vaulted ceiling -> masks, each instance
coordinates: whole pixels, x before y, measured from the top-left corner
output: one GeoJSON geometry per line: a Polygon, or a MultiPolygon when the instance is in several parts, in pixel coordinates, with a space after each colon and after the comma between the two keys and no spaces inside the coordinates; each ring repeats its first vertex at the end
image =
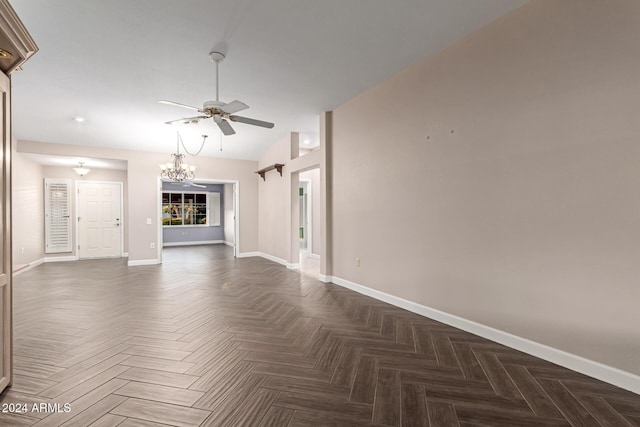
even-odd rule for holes
{"type": "MultiPolygon", "coordinates": [[[[201,133],[210,135],[204,155],[257,160],[267,147],[294,130],[311,139],[317,136],[318,113],[336,108],[364,91],[527,2],[523,0],[211,0],[12,0],[12,4],[41,49],[13,78],[13,131],[18,139],[46,142],[168,152],[175,148],[175,131],[179,128],[187,145],[198,146],[201,133]],[[222,101],[241,100],[251,107],[240,114],[276,123],[274,130],[233,123],[237,134],[222,138],[222,152],[218,127],[209,119],[196,125],[170,126],[163,122],[189,116],[194,112],[177,107],[159,104],[156,100],[167,99],[199,107],[207,100],[215,99],[214,65],[209,58],[210,50],[221,50],[227,57],[220,67],[220,97],[222,101]],[[75,123],[74,116],[87,118],[84,123],[75,123]]],[[[393,120],[393,113],[381,107],[382,119],[393,120]]]]}

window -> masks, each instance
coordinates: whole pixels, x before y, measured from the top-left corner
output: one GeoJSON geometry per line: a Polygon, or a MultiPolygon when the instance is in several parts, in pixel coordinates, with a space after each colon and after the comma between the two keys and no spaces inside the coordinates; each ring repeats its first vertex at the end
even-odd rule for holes
{"type": "Polygon", "coordinates": [[[163,226],[220,226],[220,193],[190,192],[162,192],[162,222],[163,226]]]}
{"type": "Polygon", "coordinates": [[[53,253],[72,252],[71,233],[71,216],[70,212],[71,200],[71,181],[67,179],[55,179],[45,178],[45,253],[53,253]]]}

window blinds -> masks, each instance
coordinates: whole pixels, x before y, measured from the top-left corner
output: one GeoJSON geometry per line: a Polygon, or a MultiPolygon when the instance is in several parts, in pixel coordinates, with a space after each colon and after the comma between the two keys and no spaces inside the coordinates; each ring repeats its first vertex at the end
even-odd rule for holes
{"type": "Polygon", "coordinates": [[[51,253],[72,252],[71,231],[71,180],[65,179],[57,179],[45,178],[45,249],[45,253],[51,253]]]}
{"type": "Polygon", "coordinates": [[[221,209],[220,192],[213,192],[209,194],[209,200],[208,204],[209,210],[209,226],[220,226],[221,220],[221,209]]]}

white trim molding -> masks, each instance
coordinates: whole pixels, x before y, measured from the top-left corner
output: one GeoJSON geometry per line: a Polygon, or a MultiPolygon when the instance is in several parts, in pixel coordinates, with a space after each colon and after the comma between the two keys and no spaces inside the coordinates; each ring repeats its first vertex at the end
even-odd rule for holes
{"type": "Polygon", "coordinates": [[[332,283],[332,276],[328,275],[319,274],[318,276],[318,280],[324,283],[332,283]]]}
{"type": "Polygon", "coordinates": [[[128,258],[128,252],[123,252],[121,256],[123,258],[128,258]]]}
{"type": "Polygon", "coordinates": [[[136,266],[155,265],[160,264],[160,260],[156,259],[148,259],[144,260],[138,260],[128,261],[127,265],[130,266],[136,266]]]}
{"type": "Polygon", "coordinates": [[[260,257],[274,262],[282,265],[292,270],[299,269],[300,265],[299,263],[289,263],[284,259],[273,256],[272,255],[260,252],[250,252],[248,253],[242,253],[238,254],[238,258],[256,257],[260,257]]]}
{"type": "Polygon", "coordinates": [[[46,259],[42,258],[41,258],[37,260],[27,264],[23,266],[19,269],[13,271],[13,277],[14,277],[25,272],[30,270],[44,263],[46,259]]]}
{"type": "Polygon", "coordinates": [[[287,261],[281,258],[276,257],[266,253],[258,252],[257,255],[263,258],[277,263],[286,266],[290,265],[287,261]]]}
{"type": "Polygon", "coordinates": [[[179,242],[171,242],[163,243],[163,247],[188,246],[203,245],[217,244],[221,244],[225,242],[222,240],[210,240],[208,241],[201,241],[179,242]]]}
{"type": "Polygon", "coordinates": [[[239,253],[237,254],[237,258],[243,258],[256,257],[260,256],[260,253],[258,252],[247,252],[245,253],[239,253]]]}
{"type": "Polygon", "coordinates": [[[614,385],[632,392],[640,394],[640,376],[558,349],[523,338],[479,323],[395,296],[334,276],[320,276],[320,280],[327,279],[333,283],[390,304],[477,335],[570,369],[614,385]]]}
{"type": "Polygon", "coordinates": [[[320,256],[319,254],[309,253],[307,254],[307,258],[308,258],[316,260],[320,260],[320,256]]]}
{"type": "Polygon", "coordinates": [[[44,260],[45,263],[56,262],[60,262],[77,261],[79,257],[75,256],[62,256],[60,257],[45,257],[44,260]]]}
{"type": "Polygon", "coordinates": [[[232,242],[228,241],[223,241],[224,244],[231,247],[233,247],[236,245],[232,242]]]}
{"type": "Polygon", "coordinates": [[[14,59],[9,61],[6,66],[3,65],[2,70],[6,75],[10,76],[13,71],[20,68],[31,55],[38,51],[38,47],[35,42],[14,10],[7,1],[0,2],[0,26],[3,33],[3,48],[13,53],[14,59]]]}

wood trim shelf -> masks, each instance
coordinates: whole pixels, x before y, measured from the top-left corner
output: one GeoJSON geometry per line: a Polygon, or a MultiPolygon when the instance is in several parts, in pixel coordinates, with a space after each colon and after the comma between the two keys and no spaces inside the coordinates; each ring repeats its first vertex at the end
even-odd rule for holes
{"type": "Polygon", "coordinates": [[[266,172],[276,169],[279,173],[281,177],[282,175],[282,169],[285,165],[283,164],[276,163],[276,164],[271,165],[254,172],[261,176],[264,181],[266,181],[266,180],[265,176],[266,172]]]}

